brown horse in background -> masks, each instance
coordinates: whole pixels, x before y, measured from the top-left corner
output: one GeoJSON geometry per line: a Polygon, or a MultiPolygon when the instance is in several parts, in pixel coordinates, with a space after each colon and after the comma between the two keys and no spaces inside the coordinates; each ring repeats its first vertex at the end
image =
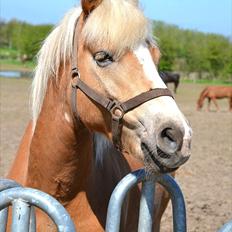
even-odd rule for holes
{"type": "MultiPolygon", "coordinates": [[[[39,54],[37,67],[32,88],[32,119],[29,123],[16,157],[8,176],[23,185],[39,189],[53,196],[65,206],[75,224],[77,231],[86,232],[97,232],[104,231],[108,203],[111,194],[116,185],[125,175],[134,170],[144,166],[148,173],[157,174],[171,172],[187,161],[190,155],[191,129],[187,121],[181,112],[158,74],[156,66],[158,62],[159,50],[152,39],[148,22],[139,8],[137,0],[82,0],[82,7],[72,9],[51,33],[45,41],[39,54]],[[123,112],[125,106],[130,108],[129,112],[123,112]],[[121,153],[114,147],[113,143],[119,148],[121,153]],[[159,94],[154,98],[154,93],[159,94]],[[141,97],[146,100],[141,101],[141,97]]],[[[128,195],[122,210],[121,231],[136,231],[138,222],[140,190],[137,186],[128,195]]],[[[157,185],[155,200],[154,230],[159,231],[160,220],[169,199],[167,192],[157,185]]],[[[44,216],[37,212],[37,226],[39,231],[53,231],[54,225],[44,216]]]]}
{"type": "Polygon", "coordinates": [[[199,110],[203,107],[203,103],[206,97],[208,100],[208,104],[207,108],[208,112],[210,110],[210,106],[211,100],[213,101],[216,107],[217,111],[219,111],[219,107],[216,101],[216,99],[230,98],[229,99],[229,111],[232,111],[232,86],[211,86],[204,88],[204,89],[201,93],[199,98],[197,102],[197,110],[199,110]]]}

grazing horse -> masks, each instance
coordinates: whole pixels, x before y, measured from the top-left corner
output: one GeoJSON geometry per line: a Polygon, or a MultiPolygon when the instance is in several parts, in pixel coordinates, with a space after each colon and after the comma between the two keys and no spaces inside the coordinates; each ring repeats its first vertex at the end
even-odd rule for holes
{"type": "MultiPolygon", "coordinates": [[[[171,94],[159,76],[155,65],[158,61],[159,51],[155,43],[151,38],[148,22],[139,8],[136,0],[82,0],[81,6],[70,11],[46,39],[40,51],[38,58],[38,63],[32,87],[32,119],[29,123],[8,177],[14,179],[24,185],[39,189],[48,193],[60,201],[66,208],[74,222],[77,230],[82,232],[103,231],[106,219],[107,207],[111,193],[118,182],[127,174],[133,170],[145,166],[148,175],[172,172],[187,161],[190,155],[191,129],[188,123],[176,104],[171,94]]],[[[136,187],[128,195],[122,210],[121,231],[136,231],[138,222],[138,211],[140,188],[136,187]]],[[[159,223],[168,201],[167,193],[159,185],[156,192],[154,230],[159,232],[159,223]]],[[[53,231],[54,225],[39,210],[37,216],[37,227],[39,231],[53,231]]]]}
{"type": "Polygon", "coordinates": [[[159,74],[162,79],[163,80],[165,84],[172,83],[174,83],[174,93],[178,92],[177,91],[177,88],[179,84],[180,76],[181,75],[177,73],[173,73],[165,71],[160,71],[159,74]]]}
{"type": "Polygon", "coordinates": [[[232,86],[211,86],[204,88],[200,95],[200,96],[197,102],[197,110],[199,110],[203,107],[203,103],[206,97],[208,100],[208,104],[207,109],[209,112],[210,108],[210,104],[211,100],[213,101],[216,107],[217,111],[219,111],[219,107],[216,101],[216,99],[230,98],[229,99],[229,111],[232,111],[232,86]]]}

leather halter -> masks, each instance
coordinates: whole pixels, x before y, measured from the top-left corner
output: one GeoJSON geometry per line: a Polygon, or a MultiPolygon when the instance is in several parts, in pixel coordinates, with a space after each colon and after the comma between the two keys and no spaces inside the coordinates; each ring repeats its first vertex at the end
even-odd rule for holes
{"type": "Polygon", "coordinates": [[[112,122],[111,125],[112,139],[114,144],[119,151],[121,147],[121,135],[123,123],[123,118],[124,114],[130,111],[144,103],[158,97],[163,96],[169,96],[173,98],[171,91],[166,88],[156,88],[140,94],[124,102],[120,102],[117,100],[108,98],[100,94],[82,81],[79,71],[77,67],[77,52],[78,48],[77,43],[75,40],[75,33],[74,31],[73,44],[72,69],[72,93],[71,104],[72,110],[75,116],[80,119],[78,115],[77,108],[77,93],[76,93],[78,89],[82,91],[86,96],[100,105],[110,113],[112,122]]]}

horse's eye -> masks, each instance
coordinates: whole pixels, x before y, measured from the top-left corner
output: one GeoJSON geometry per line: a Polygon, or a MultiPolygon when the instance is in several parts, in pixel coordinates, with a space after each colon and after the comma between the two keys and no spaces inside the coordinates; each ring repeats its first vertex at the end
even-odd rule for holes
{"type": "Polygon", "coordinates": [[[111,54],[105,51],[100,51],[96,53],[95,53],[93,57],[94,57],[94,59],[98,65],[98,66],[103,67],[105,67],[109,65],[113,62],[113,58],[111,54]]]}

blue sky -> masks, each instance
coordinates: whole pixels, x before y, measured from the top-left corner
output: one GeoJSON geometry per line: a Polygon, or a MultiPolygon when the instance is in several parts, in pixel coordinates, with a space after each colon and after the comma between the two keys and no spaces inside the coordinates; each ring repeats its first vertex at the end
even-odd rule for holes
{"type": "MultiPolygon", "coordinates": [[[[140,2],[141,6],[144,11],[146,16],[152,19],[158,20],[177,25],[181,28],[188,29],[192,29],[205,32],[222,34],[228,37],[228,36],[232,38],[232,0],[141,0],[140,2]]],[[[37,1],[19,0],[0,0],[0,16],[2,19],[9,20],[15,18],[29,22],[34,24],[49,23],[57,24],[68,9],[78,4],[79,0],[41,0],[37,1]]]]}

